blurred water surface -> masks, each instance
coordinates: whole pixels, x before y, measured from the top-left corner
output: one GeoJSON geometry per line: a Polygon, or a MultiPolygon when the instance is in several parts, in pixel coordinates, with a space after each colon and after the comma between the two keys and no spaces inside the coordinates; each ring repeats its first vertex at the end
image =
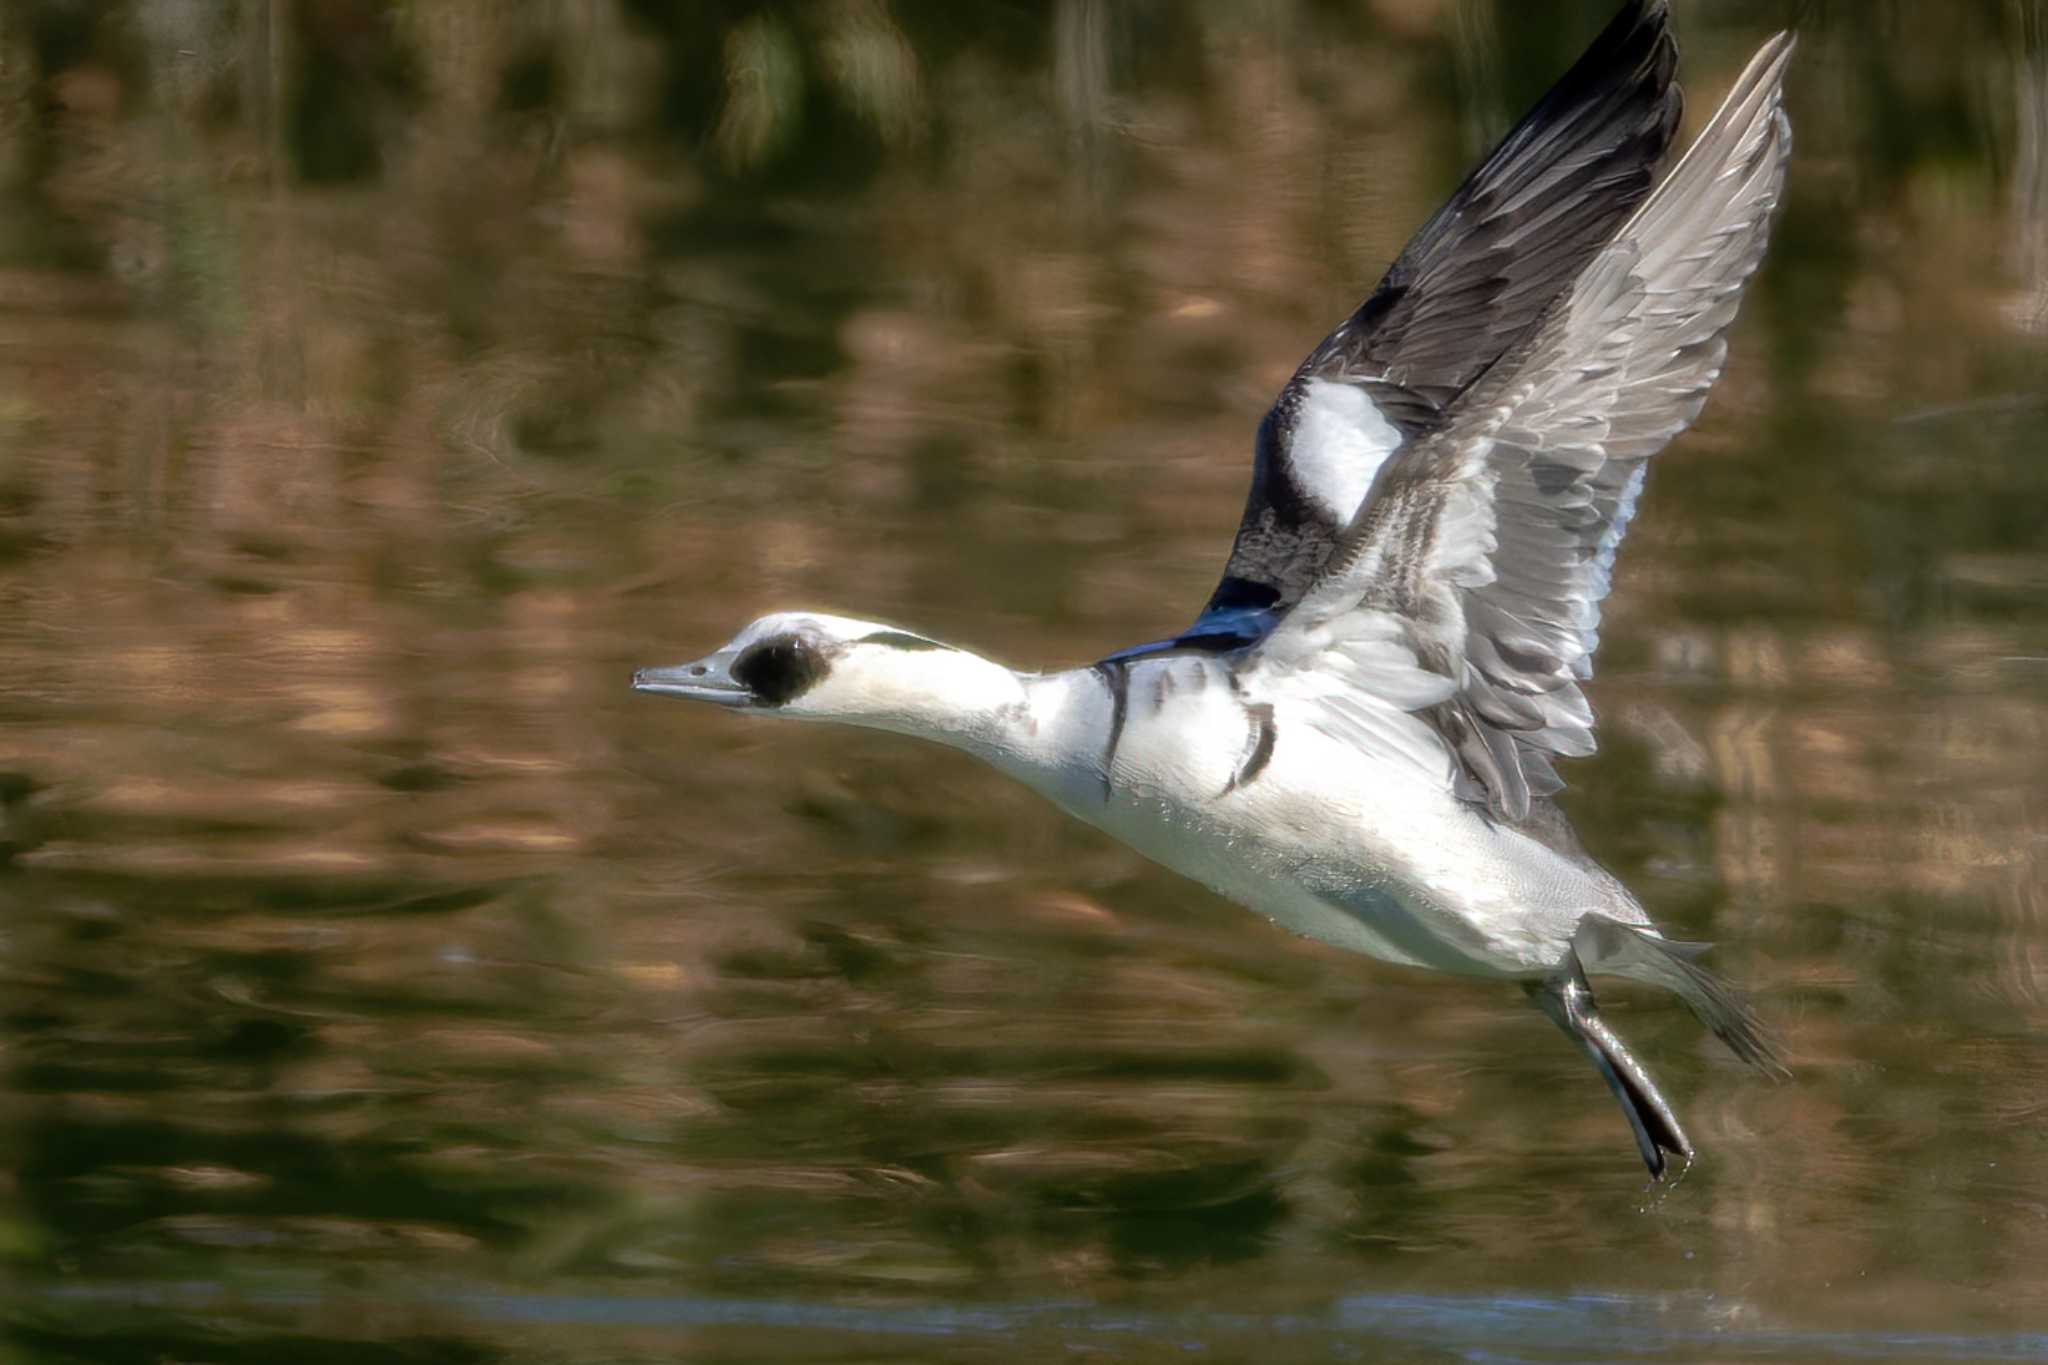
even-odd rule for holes
{"type": "MultiPolygon", "coordinates": [[[[1616,992],[1615,1016],[1669,1084],[1706,1156],[1676,1190],[1647,1196],[1621,1120],[1588,1067],[1512,990],[1410,974],[1288,938],[1075,826],[960,756],[887,737],[775,726],[628,695],[630,667],[698,654],[762,609],[811,604],[904,623],[1021,663],[1072,663],[1183,624],[1214,581],[1239,510],[1254,424],[1283,379],[1448,189],[1605,20],[1607,0],[1202,3],[377,5],[365,0],[13,0],[0,17],[0,1240],[10,1362],[1132,1359],[2041,1358],[2048,1319],[2048,452],[2048,16],[2039,0],[1803,6],[1791,199],[1706,418],[1658,464],[1602,632],[1603,754],[1566,774],[1586,839],[1680,937],[1711,939],[1790,1039],[1799,1079],[1774,1088],[1741,1071],[1669,1000],[1616,992]]],[[[1676,0],[1695,118],[1794,5],[1676,0]]]]}

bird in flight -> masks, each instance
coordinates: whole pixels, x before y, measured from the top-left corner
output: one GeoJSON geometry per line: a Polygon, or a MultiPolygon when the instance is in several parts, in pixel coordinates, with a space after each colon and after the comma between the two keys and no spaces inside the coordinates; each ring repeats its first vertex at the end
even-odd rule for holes
{"type": "Polygon", "coordinates": [[[702,660],[637,672],[635,688],[764,715],[834,721],[918,736],[971,752],[1148,857],[1295,932],[1397,964],[1517,983],[1591,1060],[1617,1099],[1653,1179],[1690,1164],[1694,1147],[1647,1069],[1598,1012],[1589,976],[1615,976],[1672,990],[1739,1058],[1782,1075],[1781,1054],[1741,995],[1697,961],[1704,945],[1666,939],[1626,887],[1585,854],[1557,803],[1554,760],[1592,753],[1595,722],[1585,692],[1616,555],[1654,455],[1694,420],[1725,361],[1727,332],[1764,251],[1791,144],[1782,86],[1794,39],[1780,33],[1759,50],[1689,149],[1660,175],[1681,116],[1666,0],[1632,0],[1407,244],[1372,294],[1296,369],[1258,429],[1248,502],[1220,584],[1187,630],[1071,670],[1024,673],[901,628],[802,610],[765,615],[702,660]]]}

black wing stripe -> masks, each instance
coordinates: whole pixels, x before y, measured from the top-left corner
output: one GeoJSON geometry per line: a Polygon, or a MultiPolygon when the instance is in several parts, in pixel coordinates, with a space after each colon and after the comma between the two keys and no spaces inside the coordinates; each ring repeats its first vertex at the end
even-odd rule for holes
{"type": "Polygon", "coordinates": [[[1253,724],[1252,741],[1245,760],[1226,785],[1222,794],[1226,796],[1256,780],[1271,760],[1277,742],[1277,729],[1273,706],[1265,703],[1254,703],[1245,708],[1247,717],[1253,724]]]}

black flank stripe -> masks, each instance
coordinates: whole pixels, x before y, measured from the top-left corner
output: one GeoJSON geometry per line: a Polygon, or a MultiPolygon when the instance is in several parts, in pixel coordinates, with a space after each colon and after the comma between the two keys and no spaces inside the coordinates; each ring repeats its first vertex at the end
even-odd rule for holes
{"type": "Polygon", "coordinates": [[[1257,726],[1256,738],[1248,756],[1239,770],[1231,779],[1224,790],[1224,796],[1254,781],[1268,764],[1273,754],[1277,738],[1277,729],[1272,708],[1269,704],[1257,703],[1246,708],[1248,718],[1257,726]]]}
{"type": "Polygon", "coordinates": [[[1152,710],[1156,714],[1164,709],[1168,700],[1178,691],[1179,685],[1174,675],[1174,664],[1165,662],[1155,672],[1155,684],[1151,701],[1152,710]]]}
{"type": "Polygon", "coordinates": [[[1119,662],[1102,662],[1094,666],[1109,690],[1112,706],[1110,730],[1101,764],[1105,801],[1110,793],[1110,777],[1128,715],[1129,668],[1119,662]]]}

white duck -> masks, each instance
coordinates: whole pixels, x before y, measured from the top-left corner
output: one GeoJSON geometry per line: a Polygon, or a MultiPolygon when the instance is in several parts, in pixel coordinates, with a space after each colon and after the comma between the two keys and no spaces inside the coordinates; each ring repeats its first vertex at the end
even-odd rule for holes
{"type": "Polygon", "coordinates": [[[1294,931],[1394,963],[1518,982],[1595,1064],[1619,1100],[1653,1178],[1694,1149],[1645,1068],[1597,1013],[1587,973],[1615,975],[1672,989],[1740,1058],[1779,1073],[1779,1054],[1742,998],[1694,961],[1702,946],[1665,940],[1627,889],[1584,855],[1557,805],[1552,760],[1593,752],[1593,716],[1583,693],[1616,552],[1654,454],[1693,421],[1724,362],[1725,334],[1764,251],[1791,141],[1781,86],[1794,41],[1782,33],[1761,48],[1692,147],[1661,182],[1656,175],[1680,116],[1665,2],[1633,0],[1406,247],[1371,297],[1303,362],[1260,427],[1250,498],[1221,584],[1189,630],[1079,669],[1031,675],[889,626],[806,612],[767,615],[702,661],[636,673],[634,687],[766,715],[845,722],[934,739],[973,753],[1144,854],[1294,931]]]}

